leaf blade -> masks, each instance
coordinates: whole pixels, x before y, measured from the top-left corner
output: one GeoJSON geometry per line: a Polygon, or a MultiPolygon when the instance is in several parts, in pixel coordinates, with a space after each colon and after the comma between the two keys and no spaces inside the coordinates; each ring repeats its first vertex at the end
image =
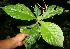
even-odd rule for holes
{"type": "Polygon", "coordinates": [[[43,14],[43,19],[46,19],[51,17],[57,14],[59,15],[63,12],[63,8],[58,6],[56,8],[56,5],[52,5],[48,7],[47,7],[45,12],[43,14]]]}
{"type": "Polygon", "coordinates": [[[41,10],[39,9],[37,5],[35,5],[34,12],[35,13],[37,17],[41,14],[41,10]]]}
{"type": "Polygon", "coordinates": [[[17,4],[15,5],[8,5],[2,8],[7,14],[16,19],[27,20],[31,20],[35,19],[35,17],[33,13],[32,13],[30,9],[23,4],[17,4]]]}
{"type": "Polygon", "coordinates": [[[29,34],[30,34],[25,40],[25,44],[24,44],[26,48],[26,49],[30,49],[32,45],[36,42],[37,38],[41,35],[40,34],[38,30],[39,28],[36,24],[35,26],[31,28],[29,34]]]}
{"type": "Polygon", "coordinates": [[[63,33],[59,26],[53,23],[49,22],[44,22],[42,21],[40,22],[41,26],[41,33],[44,40],[51,45],[63,47],[63,42],[64,40],[63,33]]]}

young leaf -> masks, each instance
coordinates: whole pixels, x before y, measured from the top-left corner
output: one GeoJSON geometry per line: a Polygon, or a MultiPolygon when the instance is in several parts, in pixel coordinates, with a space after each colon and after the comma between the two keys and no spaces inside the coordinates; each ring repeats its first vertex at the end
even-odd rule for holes
{"type": "Polygon", "coordinates": [[[41,14],[41,10],[39,9],[37,5],[35,5],[34,12],[35,10],[34,14],[35,13],[37,17],[41,14]]]}
{"type": "Polygon", "coordinates": [[[15,5],[9,5],[2,8],[7,14],[16,19],[27,20],[33,20],[35,17],[28,7],[27,7],[23,4],[17,4],[15,5]]]}
{"type": "Polygon", "coordinates": [[[63,43],[64,39],[63,33],[60,27],[59,26],[55,24],[50,22],[46,22],[40,21],[41,27],[41,33],[44,40],[48,43],[52,45],[57,46],[63,47],[63,43]]]}
{"type": "Polygon", "coordinates": [[[29,32],[29,36],[25,39],[25,44],[24,44],[26,48],[26,49],[30,49],[31,48],[31,44],[32,46],[36,41],[39,36],[40,36],[39,31],[39,27],[40,26],[36,25],[35,26],[31,28],[29,32]]]}
{"type": "Polygon", "coordinates": [[[46,19],[51,17],[57,14],[59,15],[63,12],[63,8],[58,6],[56,8],[56,5],[52,5],[47,8],[46,9],[46,10],[43,14],[43,19],[46,19]]]}

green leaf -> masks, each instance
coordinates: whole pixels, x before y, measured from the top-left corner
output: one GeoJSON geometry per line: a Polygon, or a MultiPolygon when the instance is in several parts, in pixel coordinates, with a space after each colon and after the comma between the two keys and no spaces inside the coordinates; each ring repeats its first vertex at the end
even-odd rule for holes
{"type": "Polygon", "coordinates": [[[41,10],[39,9],[37,5],[35,5],[34,12],[35,10],[34,14],[35,13],[37,17],[41,14],[41,10]]]}
{"type": "Polygon", "coordinates": [[[51,17],[57,14],[59,15],[63,12],[63,8],[58,6],[56,8],[56,5],[52,5],[48,7],[47,7],[45,12],[43,14],[43,19],[46,19],[51,17]]]}
{"type": "Polygon", "coordinates": [[[30,9],[23,4],[17,4],[15,5],[9,5],[2,8],[7,14],[16,19],[27,20],[31,20],[35,19],[35,17],[33,13],[32,13],[30,9]]]}
{"type": "Polygon", "coordinates": [[[23,33],[29,33],[30,30],[28,29],[24,26],[20,26],[17,28],[20,28],[20,32],[23,33]]]}
{"type": "Polygon", "coordinates": [[[64,39],[63,33],[61,29],[58,25],[55,24],[50,22],[46,22],[40,21],[41,27],[41,33],[44,40],[51,45],[63,47],[63,43],[64,39]]]}
{"type": "Polygon", "coordinates": [[[40,35],[39,31],[39,27],[40,26],[36,25],[35,26],[31,28],[29,32],[29,36],[25,39],[25,44],[24,44],[26,48],[26,49],[30,49],[31,48],[31,44],[32,46],[36,41],[37,39],[40,35]]]}
{"type": "Polygon", "coordinates": [[[56,10],[56,14],[60,15],[63,11],[63,8],[58,6],[57,6],[56,10]]]}

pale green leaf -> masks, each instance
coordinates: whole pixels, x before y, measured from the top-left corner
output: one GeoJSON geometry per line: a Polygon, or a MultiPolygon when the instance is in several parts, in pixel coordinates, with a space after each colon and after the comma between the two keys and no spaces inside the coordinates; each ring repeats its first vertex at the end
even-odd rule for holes
{"type": "Polygon", "coordinates": [[[56,10],[56,14],[60,15],[63,11],[63,8],[58,6],[57,6],[56,10]]]}
{"type": "Polygon", "coordinates": [[[15,5],[8,5],[2,8],[7,14],[16,19],[27,20],[31,20],[35,19],[35,17],[33,13],[32,13],[30,9],[23,4],[17,4],[15,5]]]}
{"type": "Polygon", "coordinates": [[[41,27],[41,33],[44,40],[51,45],[63,47],[63,43],[64,39],[63,33],[60,27],[57,25],[53,23],[49,22],[40,21],[41,27]]]}
{"type": "Polygon", "coordinates": [[[56,5],[52,5],[48,7],[47,7],[45,12],[43,14],[43,19],[46,19],[51,17],[57,14],[59,15],[63,12],[63,8],[58,6],[56,8],[56,5]]]}
{"type": "Polygon", "coordinates": [[[41,10],[39,9],[37,5],[35,5],[34,12],[35,13],[37,17],[41,14],[41,10]]]}

